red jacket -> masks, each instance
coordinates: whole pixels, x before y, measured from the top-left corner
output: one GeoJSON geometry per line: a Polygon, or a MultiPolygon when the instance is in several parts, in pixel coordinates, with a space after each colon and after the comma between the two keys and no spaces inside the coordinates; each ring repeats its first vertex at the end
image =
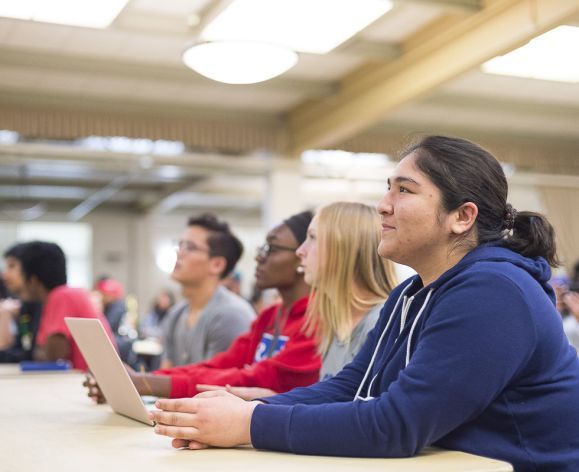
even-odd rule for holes
{"type": "Polygon", "coordinates": [[[274,322],[276,315],[281,308],[279,304],[273,305],[263,310],[251,326],[250,331],[236,338],[228,350],[205,362],[155,371],[155,374],[171,376],[171,398],[191,397],[198,393],[196,387],[198,383],[210,384],[269,388],[277,392],[284,392],[296,387],[309,385],[319,380],[320,359],[315,338],[307,336],[303,333],[308,297],[296,301],[287,314],[283,313],[282,320],[287,316],[287,320],[282,327],[275,347],[271,347],[274,336],[274,322]]]}

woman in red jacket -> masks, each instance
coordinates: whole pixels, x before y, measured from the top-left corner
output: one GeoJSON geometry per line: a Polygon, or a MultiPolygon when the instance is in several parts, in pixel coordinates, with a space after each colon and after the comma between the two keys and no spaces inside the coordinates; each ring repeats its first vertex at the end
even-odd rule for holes
{"type": "MultiPolygon", "coordinates": [[[[268,233],[265,244],[259,248],[256,258],[256,286],[260,289],[276,288],[280,294],[281,302],[264,309],[253,323],[249,332],[238,337],[227,350],[204,362],[162,370],[147,374],[142,374],[130,371],[131,378],[140,394],[174,398],[191,397],[198,393],[197,384],[227,385],[251,387],[261,387],[283,392],[298,386],[310,385],[318,380],[321,362],[314,336],[305,333],[303,328],[308,301],[309,286],[304,282],[303,271],[295,251],[305,240],[308,226],[312,218],[311,212],[302,212],[291,217],[275,227],[268,233]]],[[[85,383],[89,388],[89,396],[100,402],[105,401],[93,378],[89,377],[85,383]]]]}

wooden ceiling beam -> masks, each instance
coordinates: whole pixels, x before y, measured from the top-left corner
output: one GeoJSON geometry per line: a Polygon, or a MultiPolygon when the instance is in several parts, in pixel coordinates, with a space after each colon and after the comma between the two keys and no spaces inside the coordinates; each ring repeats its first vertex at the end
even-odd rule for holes
{"type": "Polygon", "coordinates": [[[450,80],[481,64],[492,57],[503,54],[524,44],[534,37],[560,24],[577,13],[579,9],[578,0],[499,0],[485,3],[485,8],[448,28],[429,40],[409,48],[400,57],[373,70],[367,75],[340,85],[338,93],[334,96],[299,107],[288,114],[288,155],[296,155],[306,149],[334,146],[375,124],[389,112],[404,104],[421,96],[450,80]]]}

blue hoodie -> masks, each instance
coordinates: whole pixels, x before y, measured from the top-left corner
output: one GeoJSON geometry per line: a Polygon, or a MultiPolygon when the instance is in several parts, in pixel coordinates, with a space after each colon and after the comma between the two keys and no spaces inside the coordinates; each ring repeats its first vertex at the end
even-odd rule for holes
{"type": "Polygon", "coordinates": [[[357,357],[332,379],[266,399],[267,404],[257,406],[250,421],[253,447],[307,454],[370,457],[403,457],[415,455],[427,445],[467,452],[511,462],[517,471],[555,470],[559,472],[579,470],[579,359],[563,333],[561,319],[554,305],[554,293],[548,282],[551,271],[543,258],[529,259],[502,247],[482,246],[471,252],[433,283],[424,288],[418,275],[396,287],[382,310],[380,319],[357,357]]]}

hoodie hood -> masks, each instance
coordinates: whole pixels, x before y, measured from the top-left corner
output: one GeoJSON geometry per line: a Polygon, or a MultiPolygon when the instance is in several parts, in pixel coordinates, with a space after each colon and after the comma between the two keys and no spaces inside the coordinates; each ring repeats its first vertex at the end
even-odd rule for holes
{"type": "Polygon", "coordinates": [[[523,256],[511,250],[498,245],[486,244],[478,247],[467,254],[460,262],[444,273],[428,287],[435,290],[464,269],[476,263],[485,262],[508,262],[520,268],[525,271],[537,281],[552,301],[555,302],[555,296],[553,288],[549,283],[551,276],[551,270],[545,259],[541,257],[531,258],[523,256]]]}

